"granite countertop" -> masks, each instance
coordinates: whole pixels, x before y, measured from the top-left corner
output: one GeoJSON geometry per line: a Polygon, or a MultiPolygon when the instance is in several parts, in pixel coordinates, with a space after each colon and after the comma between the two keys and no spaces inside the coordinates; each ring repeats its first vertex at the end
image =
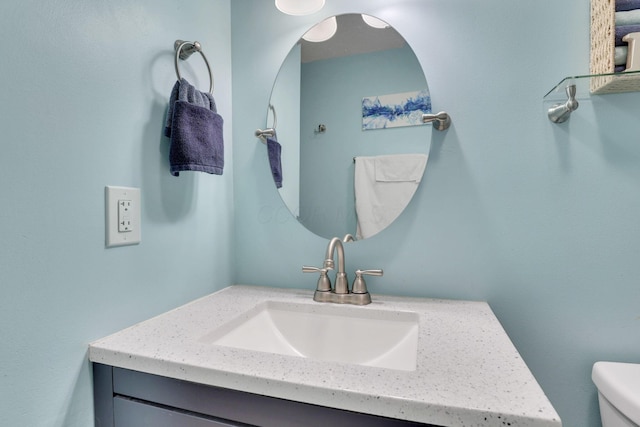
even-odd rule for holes
{"type": "Polygon", "coordinates": [[[301,304],[320,304],[312,301],[313,291],[253,286],[234,285],[94,342],[89,346],[89,359],[94,362],[184,380],[302,402],[389,417],[447,426],[561,426],[561,420],[486,302],[443,300],[372,295],[373,303],[361,308],[380,310],[390,309],[416,312],[419,316],[418,358],[416,371],[404,371],[301,358],[214,345],[203,338],[213,330],[267,300],[301,304]]]}

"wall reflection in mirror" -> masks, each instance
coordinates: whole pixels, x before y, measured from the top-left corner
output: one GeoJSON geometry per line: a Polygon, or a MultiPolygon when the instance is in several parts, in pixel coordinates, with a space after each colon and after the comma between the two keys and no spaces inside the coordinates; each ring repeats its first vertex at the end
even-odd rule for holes
{"type": "Polygon", "coordinates": [[[363,100],[377,102],[377,96],[405,94],[405,101],[377,105],[375,110],[380,114],[386,114],[385,120],[394,121],[401,113],[407,119],[404,108],[420,103],[422,109],[430,108],[427,83],[421,67],[412,49],[394,28],[379,20],[375,28],[366,23],[360,13],[335,16],[337,27],[334,34],[325,42],[310,42],[301,37],[286,58],[274,83],[267,115],[267,128],[273,124],[277,113],[277,127],[273,136],[265,139],[270,167],[275,181],[282,180],[278,190],[289,211],[308,229],[318,235],[327,238],[351,235],[359,239],[370,237],[390,225],[402,212],[413,196],[423,176],[431,141],[431,126],[425,126],[421,121],[410,126],[395,127],[391,125],[371,130],[363,128],[363,100]],[[412,95],[419,93],[420,99],[412,95]]]}

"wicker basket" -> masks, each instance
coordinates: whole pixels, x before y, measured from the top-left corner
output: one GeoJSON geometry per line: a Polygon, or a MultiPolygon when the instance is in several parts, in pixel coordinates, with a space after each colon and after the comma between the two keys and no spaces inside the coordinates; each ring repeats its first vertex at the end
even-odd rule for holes
{"type": "MultiPolygon", "coordinates": [[[[615,35],[615,0],[591,0],[591,45],[590,74],[595,75],[614,73],[615,35]]],[[[627,76],[617,72],[617,76],[599,76],[591,78],[590,87],[592,93],[597,94],[640,91],[640,76],[636,74],[627,76]]]]}

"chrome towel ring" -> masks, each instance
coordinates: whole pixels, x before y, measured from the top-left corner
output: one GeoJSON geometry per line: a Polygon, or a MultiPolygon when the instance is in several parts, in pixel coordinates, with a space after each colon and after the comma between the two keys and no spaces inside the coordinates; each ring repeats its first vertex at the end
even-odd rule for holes
{"type": "Polygon", "coordinates": [[[178,80],[181,80],[181,77],[178,66],[178,59],[186,60],[195,52],[199,52],[204,60],[209,74],[210,80],[210,84],[209,93],[213,94],[214,82],[213,75],[208,61],[205,55],[202,50],[201,45],[198,41],[190,42],[191,41],[176,40],[174,44],[175,54],[175,68],[178,80]]]}
{"type": "Polygon", "coordinates": [[[275,107],[271,104],[269,104],[269,108],[273,114],[273,127],[262,130],[263,129],[257,129],[254,134],[264,143],[266,143],[266,136],[274,138],[276,131],[275,131],[277,124],[277,117],[275,107]]]}

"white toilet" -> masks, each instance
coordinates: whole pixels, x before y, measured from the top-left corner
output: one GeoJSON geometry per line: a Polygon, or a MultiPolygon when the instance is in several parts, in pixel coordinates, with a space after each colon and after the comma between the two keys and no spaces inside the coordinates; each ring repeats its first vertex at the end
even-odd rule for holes
{"type": "Polygon", "coordinates": [[[593,367],[592,374],[592,379],[598,389],[599,404],[603,427],[640,427],[640,364],[609,362],[596,362],[593,367]]]}

